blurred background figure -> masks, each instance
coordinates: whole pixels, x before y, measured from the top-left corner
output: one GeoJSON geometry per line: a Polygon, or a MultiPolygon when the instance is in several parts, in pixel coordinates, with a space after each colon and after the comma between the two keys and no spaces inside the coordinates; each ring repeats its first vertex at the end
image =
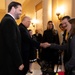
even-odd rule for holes
{"type": "MultiPolygon", "coordinates": [[[[40,34],[38,29],[36,29],[35,32],[35,34],[33,34],[33,39],[41,43],[42,41],[42,34],[40,34]]],[[[41,49],[40,46],[38,50],[37,48],[37,58],[39,61],[41,54],[40,56],[41,52],[41,49]]]]}
{"type": "Polygon", "coordinates": [[[66,38],[65,40],[66,34],[66,32],[65,27],[62,26],[62,22],[61,24],[60,22],[59,27],[61,30],[60,37],[61,41],[60,39],[60,44],[62,44],[66,43],[66,38]]]}
{"type": "MultiPolygon", "coordinates": [[[[30,58],[29,71],[27,72],[32,73],[34,72],[31,71],[32,63],[35,62],[37,60],[36,57],[36,48],[35,47],[31,48],[30,52],[31,50],[30,54],[30,58]]],[[[28,30],[28,31],[32,39],[36,39],[32,36],[33,34],[33,33],[31,29],[28,30]]]]}
{"type": "Polygon", "coordinates": [[[40,34],[38,29],[36,29],[35,32],[36,33],[32,36],[35,36],[37,41],[40,42],[42,42],[42,34],[40,34]]]}

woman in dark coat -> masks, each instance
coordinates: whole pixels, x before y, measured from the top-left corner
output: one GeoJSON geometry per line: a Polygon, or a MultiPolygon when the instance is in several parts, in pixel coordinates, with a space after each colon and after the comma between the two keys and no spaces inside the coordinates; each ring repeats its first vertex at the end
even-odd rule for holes
{"type": "MultiPolygon", "coordinates": [[[[47,28],[48,29],[44,31],[43,38],[43,42],[54,43],[59,44],[59,39],[57,30],[54,29],[54,26],[52,21],[48,21],[47,28]]],[[[48,48],[44,49],[42,49],[41,58],[41,59],[46,61],[50,63],[52,67],[50,68],[54,68],[54,63],[55,65],[58,61],[59,54],[57,50],[48,48]]]]}

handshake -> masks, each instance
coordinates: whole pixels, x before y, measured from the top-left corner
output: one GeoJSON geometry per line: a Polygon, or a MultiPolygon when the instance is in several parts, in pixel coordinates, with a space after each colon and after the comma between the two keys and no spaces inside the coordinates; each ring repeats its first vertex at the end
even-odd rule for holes
{"type": "Polygon", "coordinates": [[[41,47],[45,48],[50,47],[51,44],[47,42],[43,43],[40,43],[40,47],[41,47]]]}

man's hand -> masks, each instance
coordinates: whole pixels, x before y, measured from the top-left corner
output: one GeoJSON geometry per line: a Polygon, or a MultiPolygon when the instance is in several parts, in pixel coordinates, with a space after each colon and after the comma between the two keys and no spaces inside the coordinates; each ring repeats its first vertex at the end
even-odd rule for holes
{"type": "Polygon", "coordinates": [[[40,46],[44,48],[46,48],[50,46],[51,44],[47,42],[43,43],[41,43],[40,46]]]}
{"type": "Polygon", "coordinates": [[[24,66],[23,64],[19,66],[19,70],[23,70],[24,66]]]}

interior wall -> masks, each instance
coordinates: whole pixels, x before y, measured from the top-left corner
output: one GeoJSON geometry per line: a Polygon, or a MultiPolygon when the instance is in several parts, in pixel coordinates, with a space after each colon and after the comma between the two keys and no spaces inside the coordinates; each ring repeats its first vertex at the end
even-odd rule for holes
{"type": "Polygon", "coordinates": [[[0,21],[1,21],[3,17],[8,11],[8,4],[13,0],[1,0],[0,3],[0,21]]]}
{"type": "Polygon", "coordinates": [[[43,9],[42,8],[35,13],[37,13],[36,17],[38,21],[38,23],[36,25],[36,30],[37,28],[42,35],[43,33],[43,20],[41,19],[43,19],[42,15],[43,17],[42,12],[43,14],[43,9]]]}
{"type": "Polygon", "coordinates": [[[5,13],[5,0],[0,0],[0,22],[3,17],[5,13]]]}
{"type": "Polygon", "coordinates": [[[5,0],[0,0],[0,9],[6,10],[5,9],[5,0]]]}
{"type": "Polygon", "coordinates": [[[23,14],[24,14],[31,17],[32,18],[36,18],[35,15],[36,17],[35,10],[35,6],[40,2],[42,1],[40,0],[29,0],[31,1],[28,0],[24,2],[23,5],[23,14]]]}
{"type": "Polygon", "coordinates": [[[43,2],[43,31],[47,29],[47,22],[50,20],[52,20],[52,0],[45,0],[41,1],[43,2]]]}
{"type": "Polygon", "coordinates": [[[0,21],[1,21],[6,12],[5,11],[5,10],[0,9],[0,21]]]}

